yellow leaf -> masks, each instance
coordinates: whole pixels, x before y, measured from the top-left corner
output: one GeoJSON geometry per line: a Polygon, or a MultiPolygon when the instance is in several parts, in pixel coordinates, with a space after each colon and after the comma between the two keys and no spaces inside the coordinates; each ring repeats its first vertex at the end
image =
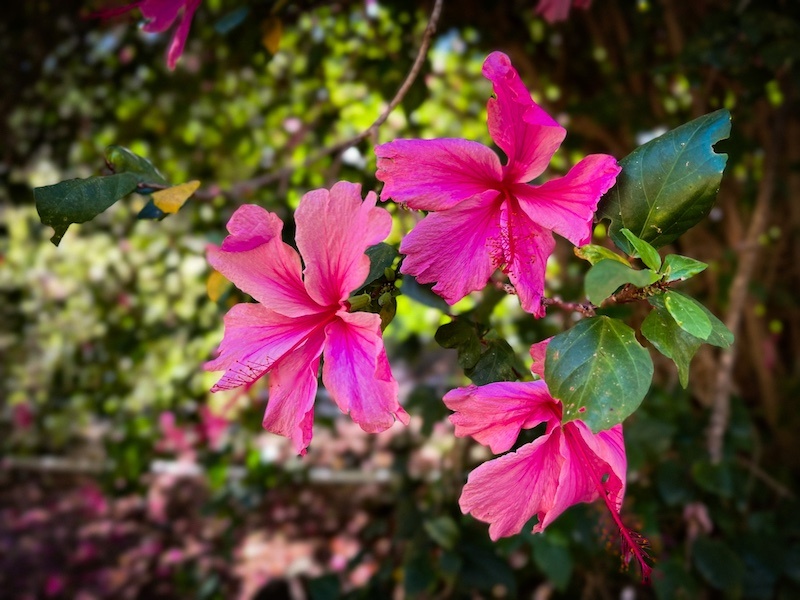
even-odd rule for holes
{"type": "Polygon", "coordinates": [[[194,180],[189,182],[154,192],[152,195],[154,203],[163,212],[172,214],[177,212],[191,195],[201,186],[199,181],[194,180]]]}
{"type": "Polygon", "coordinates": [[[283,30],[282,21],[277,17],[272,16],[265,20],[262,24],[262,42],[266,49],[273,55],[277,53],[279,49],[283,30]]]}
{"type": "Polygon", "coordinates": [[[230,284],[230,283],[222,274],[217,271],[213,270],[210,274],[207,280],[207,293],[209,297],[213,302],[217,302],[222,295],[226,290],[230,284]]]}

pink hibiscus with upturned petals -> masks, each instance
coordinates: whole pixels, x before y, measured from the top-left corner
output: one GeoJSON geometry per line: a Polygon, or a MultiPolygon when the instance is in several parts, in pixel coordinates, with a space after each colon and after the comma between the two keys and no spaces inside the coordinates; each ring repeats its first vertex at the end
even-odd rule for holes
{"type": "Polygon", "coordinates": [[[167,66],[173,71],[178,60],[182,55],[191,26],[192,18],[202,0],[139,0],[123,6],[102,11],[95,15],[101,18],[110,18],[127,12],[135,8],[139,8],[147,22],[142,29],[149,33],[161,33],[170,28],[177,19],[178,24],[172,38],[167,55],[167,66]]]}
{"type": "Polygon", "coordinates": [[[494,151],[476,142],[458,139],[414,140],[401,139],[377,146],[377,178],[385,183],[382,196],[430,213],[403,239],[400,249],[406,256],[400,271],[414,276],[422,283],[437,282],[433,289],[450,304],[483,287],[497,267],[501,267],[514,285],[524,310],[542,318],[545,313],[542,303],[546,262],[554,247],[553,231],[579,246],[590,242],[591,224],[600,197],[613,186],[620,169],[613,157],[600,154],[586,156],[563,177],[538,185],[527,183],[543,173],[567,132],[531,99],[530,95],[506,55],[495,51],[484,62],[483,73],[493,84],[495,97],[488,101],[488,126],[491,137],[509,158],[504,166],[494,151]]]}
{"type": "Polygon", "coordinates": [[[543,17],[547,21],[552,24],[559,21],[563,21],[568,18],[571,6],[574,4],[575,8],[589,9],[592,0],[540,0],[536,7],[535,12],[543,17]]]}
{"type": "Polygon", "coordinates": [[[408,425],[409,417],[398,402],[398,386],[391,373],[382,340],[379,314],[362,312],[350,313],[347,297],[366,280],[370,264],[364,250],[386,238],[392,226],[389,212],[375,206],[377,199],[372,191],[362,203],[359,185],[340,181],[329,190],[321,189],[305,193],[295,213],[297,252],[281,240],[282,221],[275,215],[256,205],[243,205],[232,216],[227,227],[230,234],[219,248],[208,249],[208,260],[212,266],[259,303],[236,304],[225,317],[225,331],[218,358],[206,364],[205,369],[226,371],[211,391],[237,388],[270,373],[270,395],[262,425],[268,430],[291,438],[298,452],[304,455],[312,436],[313,412],[320,358],[325,357],[321,378],[336,404],[367,432],[380,432],[390,427],[396,419],[408,425]]]}
{"type": "MultiPolygon", "coordinates": [[[[550,395],[544,380],[530,382],[502,382],[456,389],[445,395],[444,403],[456,413],[450,416],[457,437],[471,436],[497,453],[506,452],[513,446],[522,430],[546,423],[545,434],[515,451],[482,464],[469,475],[459,502],[462,511],[490,524],[489,533],[493,540],[518,533],[535,514],[539,518],[533,533],[542,532],[571,505],[603,499],[619,529],[624,559],[636,558],[640,565],[643,579],[649,578],[651,568],[646,562],[646,540],[624,526],[619,515],[625,491],[627,463],[621,424],[595,435],[583,421],[575,420],[562,424],[562,403],[550,395]]],[[[536,368],[543,373],[543,362],[536,368]]]]}

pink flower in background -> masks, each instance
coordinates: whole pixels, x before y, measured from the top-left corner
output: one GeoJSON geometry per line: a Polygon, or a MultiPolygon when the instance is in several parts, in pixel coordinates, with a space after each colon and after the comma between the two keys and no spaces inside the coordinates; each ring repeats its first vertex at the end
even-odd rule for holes
{"type": "Polygon", "coordinates": [[[104,10],[95,15],[101,18],[110,18],[127,12],[135,8],[139,8],[147,22],[143,27],[144,31],[151,33],[161,33],[170,28],[177,19],[178,23],[167,54],[167,63],[170,70],[174,69],[178,60],[182,55],[190,29],[193,16],[202,0],[139,0],[120,7],[104,10]]]}
{"type": "Polygon", "coordinates": [[[437,282],[433,289],[450,304],[483,287],[498,266],[507,274],[517,290],[523,309],[538,317],[545,316],[542,300],[546,262],[554,247],[553,231],[580,246],[590,241],[592,220],[599,198],[612,187],[620,168],[612,156],[598,154],[585,157],[564,176],[535,186],[527,183],[543,173],[567,132],[533,101],[506,54],[495,52],[487,57],[482,72],[493,84],[495,97],[488,101],[488,128],[493,139],[509,159],[503,166],[495,152],[479,143],[460,139],[413,140],[401,139],[377,146],[377,178],[385,183],[382,195],[415,209],[431,211],[403,240],[400,250],[407,255],[400,271],[414,276],[422,283],[437,282]]]}
{"type": "Polygon", "coordinates": [[[574,4],[575,8],[589,9],[592,0],[540,0],[536,7],[535,12],[540,15],[551,24],[559,21],[563,21],[568,18],[571,6],[574,4]]]}
{"type": "Polygon", "coordinates": [[[640,564],[643,578],[648,578],[651,568],[647,565],[644,538],[624,526],[619,515],[625,491],[627,463],[621,424],[595,435],[583,421],[575,420],[562,424],[562,403],[550,395],[544,380],[530,382],[502,382],[456,389],[445,395],[444,403],[456,413],[450,416],[457,437],[471,436],[497,453],[505,452],[513,447],[522,429],[530,429],[542,423],[546,424],[545,434],[515,451],[484,463],[470,474],[459,501],[462,511],[490,524],[489,533],[493,540],[518,533],[534,515],[539,519],[532,532],[542,532],[566,509],[575,504],[603,499],[620,531],[623,555],[626,561],[634,556],[640,564]]]}
{"type": "Polygon", "coordinates": [[[371,191],[362,203],[359,185],[340,181],[330,190],[318,189],[303,196],[295,214],[297,252],[281,240],[282,222],[277,216],[255,205],[244,205],[235,212],[227,226],[230,233],[220,248],[209,248],[208,259],[211,265],[259,303],[236,304],[225,317],[225,332],[217,359],[206,364],[206,370],[226,370],[212,391],[236,388],[270,373],[270,396],[263,423],[265,429],[291,438],[298,452],[304,454],[312,436],[313,410],[320,359],[324,355],[322,380],[336,404],[367,432],[380,432],[390,427],[396,418],[407,425],[409,417],[397,401],[398,386],[391,373],[381,336],[380,316],[369,312],[349,313],[348,295],[362,284],[369,273],[369,260],[364,250],[386,238],[391,228],[390,213],[375,206],[377,198],[371,191]],[[301,254],[305,265],[301,273],[301,254]]]}

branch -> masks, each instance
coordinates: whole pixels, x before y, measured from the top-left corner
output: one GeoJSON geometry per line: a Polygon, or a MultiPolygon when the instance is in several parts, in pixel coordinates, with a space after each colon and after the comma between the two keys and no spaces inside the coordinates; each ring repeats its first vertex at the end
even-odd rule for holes
{"type": "MultiPolygon", "coordinates": [[[[740,251],[738,265],[730,290],[730,299],[725,324],[737,339],[748,293],[748,286],[756,266],[759,247],[758,240],[766,228],[768,221],[769,210],[774,192],[779,148],[781,136],[780,123],[781,119],[776,119],[767,145],[764,150],[764,169],[759,188],[755,207],[745,241],[740,251]]],[[[707,434],[707,446],[712,463],[719,463],[722,458],[723,442],[730,415],[730,397],[737,344],[735,341],[729,348],[722,350],[719,362],[712,403],[712,412],[707,434]]]]}
{"type": "MultiPolygon", "coordinates": [[[[309,157],[300,165],[291,165],[274,172],[265,174],[237,184],[227,191],[222,191],[223,194],[235,197],[273,183],[291,175],[294,171],[300,168],[307,168],[329,155],[336,154],[356,145],[376,133],[393,111],[402,101],[421,71],[437,27],[443,4],[443,0],[435,0],[434,5],[421,41],[417,55],[412,66],[405,79],[393,98],[379,116],[367,129],[352,137],[322,149],[309,157]]],[[[204,197],[201,191],[199,197],[204,197]]]]}

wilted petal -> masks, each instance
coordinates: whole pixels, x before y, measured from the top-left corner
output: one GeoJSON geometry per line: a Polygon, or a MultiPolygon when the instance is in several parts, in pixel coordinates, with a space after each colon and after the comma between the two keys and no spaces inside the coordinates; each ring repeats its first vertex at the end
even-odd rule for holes
{"type": "Polygon", "coordinates": [[[495,98],[490,99],[487,105],[489,131],[492,138],[508,157],[508,163],[504,168],[506,182],[528,182],[542,173],[548,165],[553,155],[566,136],[566,131],[541,108],[533,100],[507,55],[500,52],[494,52],[486,58],[483,67],[483,75],[492,82],[495,98]]]}
{"type": "Polygon", "coordinates": [[[258,304],[241,303],[231,308],[224,318],[225,328],[224,336],[219,348],[219,357],[204,364],[205,370],[211,371],[226,370],[225,375],[212,387],[212,392],[238,387],[252,382],[264,375],[286,354],[293,350],[316,329],[320,329],[320,318],[315,315],[289,319],[258,304]]]}
{"type": "Polygon", "coordinates": [[[550,433],[540,437],[516,451],[485,463],[470,473],[459,502],[462,512],[471,514],[477,519],[490,523],[489,533],[492,540],[518,533],[532,516],[538,515],[540,523],[550,509],[557,492],[559,476],[564,460],[560,452],[562,432],[557,426],[550,433]]]}
{"type": "Polygon", "coordinates": [[[313,407],[316,396],[319,364],[324,342],[324,332],[319,330],[308,339],[305,344],[279,362],[270,374],[269,398],[263,421],[263,426],[266,430],[291,438],[299,455],[304,455],[312,437],[313,415],[313,407]]]}
{"type": "Polygon", "coordinates": [[[366,200],[361,200],[361,185],[340,181],[329,190],[321,189],[312,191],[304,195],[295,213],[295,219],[297,226],[296,241],[305,264],[305,284],[311,297],[323,306],[337,306],[362,284],[369,272],[370,261],[364,250],[386,238],[391,229],[391,216],[385,209],[375,207],[377,196],[371,192],[367,194],[366,200]]]}
{"type": "Polygon", "coordinates": [[[301,264],[297,252],[281,240],[282,223],[277,216],[256,205],[243,205],[234,213],[228,224],[229,235],[223,242],[221,248],[209,247],[207,254],[209,263],[242,290],[267,307],[289,317],[312,314],[322,309],[308,296],[301,278],[301,264]]]}
{"type": "Polygon", "coordinates": [[[616,426],[605,435],[592,433],[586,424],[581,421],[572,421],[563,426],[564,433],[560,449],[566,460],[563,465],[559,479],[557,492],[552,506],[535,527],[534,532],[541,532],[565,510],[574,504],[593,501],[599,498],[601,491],[609,495],[614,505],[620,507],[624,493],[625,469],[625,459],[621,425],[616,426]],[[613,462],[613,466],[608,462],[607,458],[613,462]]]}
{"type": "Polygon", "coordinates": [[[337,318],[327,326],[323,370],[323,382],[336,403],[343,412],[349,412],[352,419],[365,431],[372,433],[383,431],[391,426],[396,419],[405,424],[409,423],[409,417],[398,402],[398,385],[392,376],[381,337],[380,318],[377,314],[340,312],[337,318]]]}
{"type": "Polygon", "coordinates": [[[396,202],[405,203],[411,208],[430,211],[448,209],[467,199],[497,187],[502,179],[502,168],[496,153],[479,143],[460,139],[410,140],[400,139],[376,147],[377,165],[377,179],[386,183],[381,193],[382,201],[391,198],[396,202]]]}
{"type": "Polygon", "coordinates": [[[199,5],[201,0],[188,0],[178,26],[173,36],[167,55],[167,62],[168,68],[172,70],[175,68],[177,61],[182,55],[191,26],[191,23],[195,12],[199,5]]]}
{"type": "Polygon", "coordinates": [[[478,387],[474,385],[449,391],[443,398],[445,405],[456,413],[450,416],[450,420],[455,426],[455,436],[460,437],[470,436],[482,444],[489,446],[494,453],[501,453],[510,449],[516,441],[521,430],[531,428],[543,422],[556,423],[561,419],[561,404],[551,397],[543,381],[536,382],[497,382],[478,387]]]}
{"type": "Polygon", "coordinates": [[[586,244],[591,240],[591,224],[599,199],[614,185],[617,175],[621,169],[614,158],[607,155],[597,154],[587,156],[572,168],[564,177],[550,180],[540,186],[518,185],[513,186],[512,193],[519,201],[521,207],[533,221],[546,228],[552,230],[578,246],[586,244]]]}
{"type": "Polygon", "coordinates": [[[489,247],[497,244],[500,237],[500,210],[497,200],[497,192],[486,192],[448,210],[428,214],[403,240],[399,251],[407,255],[402,264],[401,272],[415,276],[420,283],[438,282],[432,289],[452,305],[471,292],[483,288],[497,266],[489,247]]]}
{"type": "Polygon", "coordinates": [[[526,214],[518,208],[508,204],[504,206],[501,216],[501,246],[495,253],[501,256],[505,266],[504,270],[515,287],[523,309],[538,318],[545,316],[546,312],[541,302],[544,292],[545,277],[547,260],[556,244],[551,233],[528,218],[526,214]]]}

